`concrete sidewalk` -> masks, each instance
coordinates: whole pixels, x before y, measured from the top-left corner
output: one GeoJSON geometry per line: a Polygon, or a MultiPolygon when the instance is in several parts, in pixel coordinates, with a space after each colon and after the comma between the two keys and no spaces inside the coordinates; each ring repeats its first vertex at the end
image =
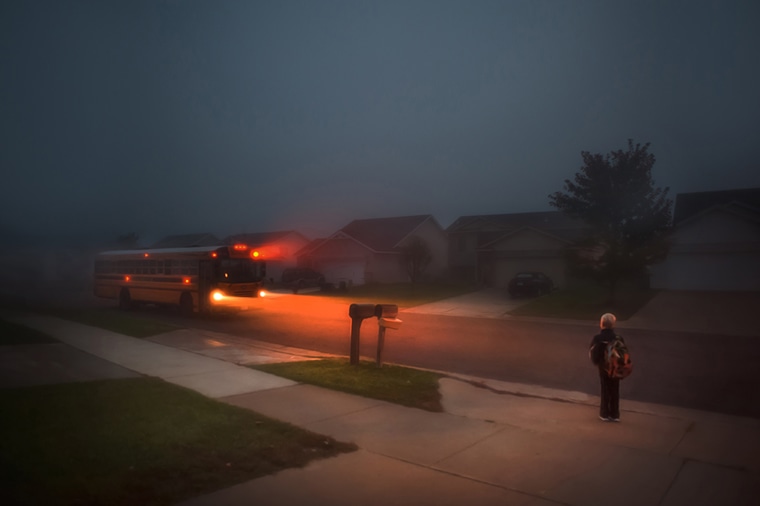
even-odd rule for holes
{"type": "MultiPolygon", "coordinates": [[[[760,493],[760,420],[627,401],[622,399],[622,423],[604,423],[597,419],[596,398],[582,394],[472,378],[443,378],[440,383],[445,413],[432,413],[298,383],[247,368],[223,359],[241,360],[241,353],[191,350],[196,342],[223,336],[186,330],[154,338],[173,345],[138,339],[50,317],[9,315],[8,319],[45,332],[68,345],[126,369],[190,388],[210,397],[358,445],[358,452],[313,462],[302,469],[291,469],[187,501],[185,505],[263,504],[362,505],[578,505],[755,505],[760,493]]],[[[262,344],[258,349],[248,347],[245,360],[270,361],[317,357],[311,352],[262,344]]]]}

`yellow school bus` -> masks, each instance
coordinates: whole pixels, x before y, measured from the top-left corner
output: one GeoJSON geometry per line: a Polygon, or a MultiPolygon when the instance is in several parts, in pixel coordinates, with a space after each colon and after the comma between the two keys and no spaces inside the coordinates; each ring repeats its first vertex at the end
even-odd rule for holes
{"type": "Polygon", "coordinates": [[[264,295],[261,289],[266,273],[266,263],[260,252],[242,244],[225,246],[213,246],[178,248],[108,251],[96,255],[94,270],[94,294],[99,297],[118,300],[119,308],[127,309],[139,304],[149,304],[177,306],[186,314],[248,309],[258,296],[264,295]]]}

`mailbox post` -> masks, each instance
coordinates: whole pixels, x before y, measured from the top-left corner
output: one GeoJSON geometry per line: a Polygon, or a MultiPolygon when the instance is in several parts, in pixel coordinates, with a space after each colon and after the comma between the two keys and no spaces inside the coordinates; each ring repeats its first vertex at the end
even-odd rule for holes
{"type": "Polygon", "coordinates": [[[372,304],[351,304],[349,308],[349,315],[351,319],[351,330],[350,353],[350,364],[357,365],[360,363],[360,330],[362,321],[367,318],[374,317],[376,312],[376,305],[372,304]]]}
{"type": "Polygon", "coordinates": [[[398,312],[398,306],[394,304],[377,304],[375,307],[374,314],[378,319],[378,336],[376,362],[378,366],[382,366],[382,354],[384,346],[385,330],[387,328],[398,329],[403,321],[397,318],[398,312]]]}

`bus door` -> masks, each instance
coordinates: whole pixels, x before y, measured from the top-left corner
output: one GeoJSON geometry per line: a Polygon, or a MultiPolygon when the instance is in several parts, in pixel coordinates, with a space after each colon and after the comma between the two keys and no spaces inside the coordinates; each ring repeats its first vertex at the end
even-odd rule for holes
{"type": "Polygon", "coordinates": [[[198,296],[199,312],[203,313],[208,311],[210,307],[210,295],[215,286],[214,280],[215,276],[214,269],[214,263],[210,260],[200,260],[199,265],[198,290],[198,296]]]}

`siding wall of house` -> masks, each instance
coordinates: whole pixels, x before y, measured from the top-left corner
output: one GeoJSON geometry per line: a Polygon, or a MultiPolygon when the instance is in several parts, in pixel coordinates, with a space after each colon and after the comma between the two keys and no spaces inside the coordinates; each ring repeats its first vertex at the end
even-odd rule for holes
{"type": "Polygon", "coordinates": [[[676,228],[671,239],[671,249],[665,261],[651,267],[651,287],[658,289],[686,290],[753,291],[760,290],[760,227],[757,223],[734,214],[720,210],[714,210],[684,223],[676,228]]]}
{"type": "Polygon", "coordinates": [[[337,286],[341,282],[351,285],[365,284],[365,274],[370,255],[368,250],[351,238],[335,237],[324,243],[309,256],[310,267],[321,272],[328,283],[333,283],[337,286]]]}
{"type": "Polygon", "coordinates": [[[729,244],[760,242],[760,228],[757,224],[739,217],[733,214],[719,210],[711,212],[684,223],[678,227],[672,239],[672,244],[678,246],[712,244],[731,245],[729,244]]]}
{"type": "MultiPolygon", "coordinates": [[[[448,277],[449,265],[449,242],[445,233],[429,219],[421,225],[411,236],[417,236],[426,242],[430,250],[432,257],[431,262],[423,274],[423,279],[428,280],[438,280],[448,277]]],[[[401,269],[408,282],[408,275],[403,264],[401,269]]],[[[403,247],[406,243],[402,242],[400,246],[403,247]]],[[[402,261],[398,260],[399,264],[402,261]]]]}
{"type": "Polygon", "coordinates": [[[366,282],[399,283],[408,281],[408,276],[404,268],[401,254],[376,254],[371,256],[367,266],[367,271],[366,282]]]}
{"type": "Polygon", "coordinates": [[[453,279],[459,281],[473,282],[477,281],[477,233],[473,232],[467,233],[458,232],[450,235],[449,240],[448,255],[450,272],[453,279]]]}

